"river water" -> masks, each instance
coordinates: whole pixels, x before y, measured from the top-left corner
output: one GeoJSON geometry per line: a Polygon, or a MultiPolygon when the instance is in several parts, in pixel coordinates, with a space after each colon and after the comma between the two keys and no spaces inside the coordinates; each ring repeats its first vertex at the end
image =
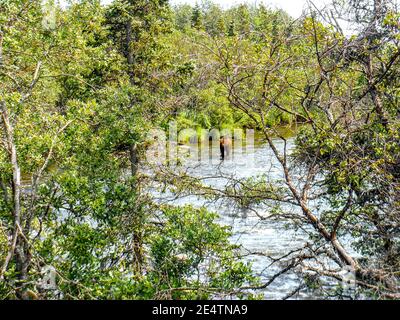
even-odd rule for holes
{"type": "MultiPolygon", "coordinates": [[[[176,199],[173,194],[163,193],[162,198],[171,204],[180,205],[190,204],[196,206],[205,206],[210,210],[219,213],[219,223],[232,228],[233,235],[231,241],[236,244],[240,245],[245,260],[251,262],[253,270],[261,279],[263,283],[269,280],[273,275],[281,270],[282,266],[278,264],[271,264],[271,260],[267,256],[278,258],[293,250],[303,248],[309,237],[302,231],[296,231],[292,228],[287,228],[285,221],[261,220],[253,211],[239,210],[225,202],[207,202],[203,198],[195,196],[187,196],[176,199]],[[261,254],[249,254],[249,252],[256,252],[261,254]]],[[[263,174],[267,174],[269,179],[274,180],[283,179],[282,171],[271,149],[266,143],[259,142],[254,144],[254,148],[245,150],[237,150],[222,162],[219,158],[219,147],[214,144],[210,157],[205,159],[199,159],[195,157],[189,157],[184,161],[183,165],[189,174],[203,179],[204,183],[222,191],[229,182],[228,176],[236,179],[256,177],[263,174]]],[[[266,289],[261,291],[265,299],[281,299],[298,287],[301,281],[294,273],[286,273],[276,279],[266,289]]],[[[316,297],[311,295],[311,292],[301,292],[292,298],[297,299],[311,299],[316,297]]],[[[257,207],[257,214],[268,215],[268,208],[257,207]]],[[[279,150],[283,150],[283,142],[280,138],[273,141],[279,150]]],[[[291,150],[294,146],[294,137],[287,139],[287,149],[291,150]]],[[[193,152],[194,146],[187,145],[183,148],[184,152],[193,152]]]]}

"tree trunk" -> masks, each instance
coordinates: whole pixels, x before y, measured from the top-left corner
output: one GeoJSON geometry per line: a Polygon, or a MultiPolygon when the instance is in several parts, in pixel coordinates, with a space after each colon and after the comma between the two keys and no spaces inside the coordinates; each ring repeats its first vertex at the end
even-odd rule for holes
{"type": "Polygon", "coordinates": [[[24,244],[25,240],[20,236],[22,232],[21,223],[21,176],[16,147],[14,139],[14,131],[10,121],[9,115],[4,101],[0,101],[0,110],[2,118],[2,122],[4,127],[13,176],[12,182],[13,204],[13,218],[14,222],[12,238],[10,247],[1,271],[0,278],[4,278],[4,273],[7,271],[8,265],[13,256],[15,256],[16,266],[19,280],[23,282],[27,279],[28,269],[28,261],[26,258],[25,246],[24,244]]]}
{"type": "Polygon", "coordinates": [[[126,50],[125,55],[127,60],[128,66],[128,72],[131,85],[135,85],[136,84],[135,79],[135,75],[133,70],[134,60],[133,54],[131,46],[132,40],[132,24],[130,20],[129,20],[126,25],[126,45],[125,43],[126,50]]]}
{"type": "Polygon", "coordinates": [[[136,176],[138,169],[138,159],[137,148],[136,144],[133,144],[130,148],[130,154],[131,172],[131,176],[134,177],[136,176]]]}
{"type": "MultiPolygon", "coordinates": [[[[127,60],[128,66],[128,73],[131,85],[134,86],[138,84],[135,78],[134,65],[134,57],[132,49],[133,34],[132,33],[132,24],[129,19],[126,24],[126,41],[125,45],[126,49],[125,55],[127,60]]],[[[143,256],[143,247],[142,238],[140,234],[135,231],[133,235],[133,240],[134,262],[134,271],[141,275],[144,257],[143,256]]],[[[131,170],[131,178],[136,177],[138,170],[138,164],[139,162],[137,148],[137,144],[133,143],[129,149],[129,154],[131,170]]],[[[133,100],[131,96],[131,105],[134,105],[133,100]]],[[[137,185],[135,181],[135,189],[137,185]]]]}
{"type": "Polygon", "coordinates": [[[3,37],[4,37],[2,32],[0,29],[0,68],[3,64],[3,37]]]}

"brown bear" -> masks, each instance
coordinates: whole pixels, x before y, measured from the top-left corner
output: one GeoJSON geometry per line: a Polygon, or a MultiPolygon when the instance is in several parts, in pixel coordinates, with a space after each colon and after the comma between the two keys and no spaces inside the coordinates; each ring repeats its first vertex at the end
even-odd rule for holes
{"type": "Polygon", "coordinates": [[[232,145],[232,140],[227,136],[221,136],[220,139],[220,148],[221,160],[225,160],[225,156],[229,156],[232,145]]]}

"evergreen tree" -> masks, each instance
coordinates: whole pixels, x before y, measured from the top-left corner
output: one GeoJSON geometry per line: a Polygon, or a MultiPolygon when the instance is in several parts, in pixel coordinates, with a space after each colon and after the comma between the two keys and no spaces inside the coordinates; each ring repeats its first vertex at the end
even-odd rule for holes
{"type": "Polygon", "coordinates": [[[197,3],[196,5],[193,9],[192,14],[191,24],[192,28],[199,30],[203,28],[203,17],[200,6],[197,3]]]}
{"type": "Polygon", "coordinates": [[[228,27],[228,31],[227,33],[229,37],[231,37],[235,36],[235,24],[234,20],[231,20],[228,27]]]}

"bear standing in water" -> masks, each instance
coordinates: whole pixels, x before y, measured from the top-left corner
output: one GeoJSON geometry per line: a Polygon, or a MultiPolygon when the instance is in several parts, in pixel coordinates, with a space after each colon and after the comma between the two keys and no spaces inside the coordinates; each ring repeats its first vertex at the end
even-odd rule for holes
{"type": "Polygon", "coordinates": [[[232,147],[232,141],[229,137],[225,136],[222,136],[220,139],[220,146],[221,160],[224,160],[225,158],[225,156],[229,156],[231,147],[232,147]]]}

